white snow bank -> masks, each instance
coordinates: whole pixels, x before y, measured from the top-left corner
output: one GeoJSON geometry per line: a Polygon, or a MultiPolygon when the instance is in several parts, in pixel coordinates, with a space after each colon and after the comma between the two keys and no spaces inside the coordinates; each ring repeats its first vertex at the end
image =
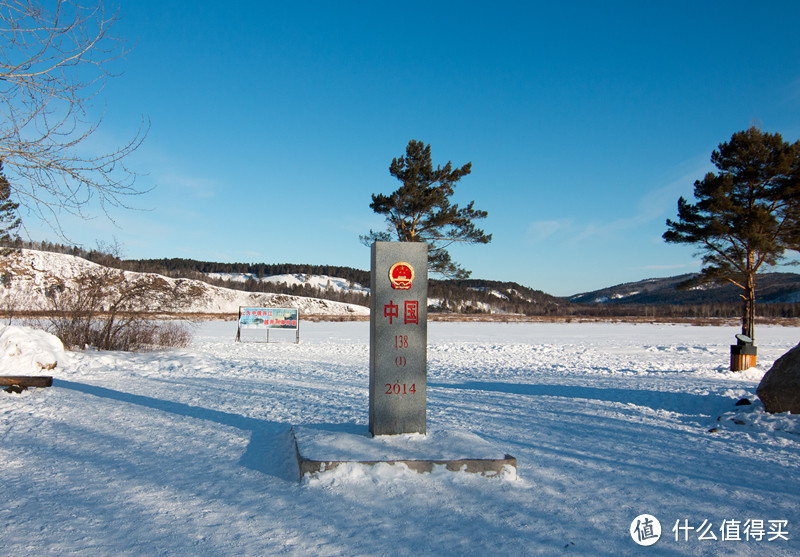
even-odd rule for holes
{"type": "Polygon", "coordinates": [[[718,425],[713,428],[713,432],[728,430],[743,430],[755,433],[767,434],[779,432],[790,434],[784,438],[796,441],[800,432],[800,415],[792,414],[788,412],[772,414],[765,411],[763,404],[760,400],[756,400],[750,404],[738,406],[733,410],[722,414],[717,419],[718,425]]]}
{"type": "MultiPolygon", "coordinates": [[[[313,473],[305,473],[303,483],[330,485],[355,480],[383,481],[388,477],[402,476],[408,473],[417,473],[401,462],[390,461],[429,461],[440,462],[476,459],[481,460],[501,460],[507,457],[507,453],[476,434],[462,428],[428,428],[427,434],[414,433],[409,434],[370,436],[367,426],[351,424],[296,426],[292,428],[300,454],[306,459],[324,462],[341,462],[337,467],[313,473]],[[375,465],[360,464],[377,461],[375,465]]],[[[484,477],[497,477],[507,480],[517,480],[516,469],[508,464],[500,473],[485,473],[484,477]]],[[[447,470],[446,464],[434,464],[433,474],[455,473],[447,470]]],[[[467,473],[462,469],[458,473],[467,473]]]]}
{"type": "Polygon", "coordinates": [[[44,331],[21,326],[13,326],[0,326],[0,369],[3,373],[24,375],[40,373],[44,370],[53,370],[59,362],[63,362],[66,356],[62,342],[55,336],[44,331]]]}
{"type": "Polygon", "coordinates": [[[447,429],[429,428],[427,434],[408,434],[371,436],[365,426],[338,425],[334,428],[324,428],[320,426],[299,426],[292,428],[298,445],[303,448],[303,456],[311,460],[328,461],[366,461],[401,460],[428,460],[505,459],[506,453],[474,433],[461,429],[447,429]]]}
{"type": "Polygon", "coordinates": [[[430,481],[460,483],[487,481],[511,481],[525,483],[517,478],[515,467],[504,465],[501,472],[493,476],[449,471],[444,464],[434,466],[433,472],[422,475],[411,469],[404,463],[391,464],[383,462],[373,465],[368,465],[355,462],[346,462],[332,469],[312,474],[306,474],[301,481],[304,486],[315,487],[347,487],[352,488],[360,482],[375,484],[388,484],[402,481],[410,483],[430,481]]]}

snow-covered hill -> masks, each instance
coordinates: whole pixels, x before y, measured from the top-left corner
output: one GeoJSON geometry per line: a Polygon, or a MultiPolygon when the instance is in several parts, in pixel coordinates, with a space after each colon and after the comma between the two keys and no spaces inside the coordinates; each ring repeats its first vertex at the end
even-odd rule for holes
{"type": "Polygon", "coordinates": [[[263,283],[280,284],[291,286],[296,286],[305,285],[322,290],[328,290],[336,292],[356,292],[365,294],[369,294],[369,287],[340,278],[326,275],[284,274],[278,275],[266,276],[259,278],[255,275],[250,273],[205,273],[209,278],[234,282],[245,283],[250,280],[263,283]]]}
{"type": "MultiPolygon", "coordinates": [[[[622,284],[590,292],[578,294],[569,297],[570,302],[584,304],[684,304],[739,303],[741,290],[733,284],[717,284],[711,283],[701,284],[685,289],[681,288],[681,284],[696,276],[692,273],[671,277],[653,278],[635,282],[622,284]]],[[[800,274],[792,273],[766,273],[758,275],[758,303],[796,303],[800,298],[800,274]]]]}
{"type": "MultiPolygon", "coordinates": [[[[0,310],[11,310],[18,312],[48,310],[47,291],[61,282],[67,288],[74,288],[80,276],[102,268],[95,263],[71,255],[23,249],[0,259],[0,310]]],[[[284,307],[299,308],[301,315],[369,315],[368,307],[319,299],[279,294],[255,293],[216,287],[199,281],[161,277],[177,287],[198,289],[201,293],[178,311],[188,313],[224,314],[237,312],[239,306],[260,307],[284,307]]],[[[124,272],[126,279],[131,280],[144,276],[155,276],[140,273],[124,272]]]]}

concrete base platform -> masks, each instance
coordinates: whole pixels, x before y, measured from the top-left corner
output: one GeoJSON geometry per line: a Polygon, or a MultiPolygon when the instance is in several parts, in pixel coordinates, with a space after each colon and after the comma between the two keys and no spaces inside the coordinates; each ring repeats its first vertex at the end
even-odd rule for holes
{"type": "Polygon", "coordinates": [[[295,441],[301,480],[305,474],[312,474],[332,469],[344,463],[357,463],[367,465],[374,465],[379,463],[404,464],[410,469],[420,473],[433,471],[434,466],[444,466],[451,471],[463,471],[490,476],[500,473],[506,465],[516,470],[516,459],[475,434],[465,430],[440,430],[429,427],[427,435],[413,434],[371,436],[366,425],[362,426],[351,424],[318,424],[303,426],[293,426],[292,431],[295,441]]]}

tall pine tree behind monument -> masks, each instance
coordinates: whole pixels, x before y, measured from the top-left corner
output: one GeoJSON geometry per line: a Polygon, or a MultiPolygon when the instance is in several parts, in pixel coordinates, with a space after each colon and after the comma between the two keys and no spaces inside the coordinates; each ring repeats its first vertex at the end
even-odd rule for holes
{"type": "Polygon", "coordinates": [[[376,232],[372,230],[360,238],[367,247],[376,241],[427,242],[429,247],[429,270],[449,278],[466,278],[471,274],[453,261],[447,248],[456,242],[485,244],[491,242],[491,235],[476,227],[473,221],[487,217],[487,212],[475,209],[473,200],[464,208],[451,203],[450,199],[459,180],[471,172],[471,162],[454,170],[450,161],[443,167],[433,168],[430,145],[411,139],[406,148],[406,155],[392,160],[389,173],[403,183],[391,195],[373,194],[370,206],[376,213],[386,216],[387,230],[376,232]]]}

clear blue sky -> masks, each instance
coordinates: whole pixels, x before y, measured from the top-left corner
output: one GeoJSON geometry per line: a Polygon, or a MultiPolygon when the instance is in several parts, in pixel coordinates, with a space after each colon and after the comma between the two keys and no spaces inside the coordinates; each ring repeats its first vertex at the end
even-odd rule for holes
{"type": "MultiPolygon", "coordinates": [[[[148,138],[129,163],[144,175],[138,185],[156,189],[132,202],[142,211],[114,211],[116,225],[101,217],[86,222],[67,218],[63,222],[70,240],[91,247],[115,237],[129,258],[181,257],[231,262],[308,263],[369,268],[369,251],[357,237],[384,224],[369,208],[370,193],[394,191],[399,184],[387,171],[392,158],[402,155],[410,138],[431,144],[434,163],[472,164],[473,172],[457,186],[455,201],[489,211],[481,226],[493,236],[492,244],[454,248],[452,256],[478,278],[514,281],[556,295],[567,295],[630,281],[695,271],[700,267],[691,247],[664,244],[665,219],[675,217],[678,196],[691,196],[694,181],[712,169],[708,158],[719,143],[754,123],[793,142],[800,137],[800,3],[795,1],[623,2],[310,2],[138,0],[124,3],[117,32],[136,45],[118,66],[124,73],[110,80],[96,106],[106,112],[99,137],[113,147],[132,137],[143,114],[152,122],[148,138]]],[[[29,221],[33,239],[57,239],[53,233],[29,221]]]]}

